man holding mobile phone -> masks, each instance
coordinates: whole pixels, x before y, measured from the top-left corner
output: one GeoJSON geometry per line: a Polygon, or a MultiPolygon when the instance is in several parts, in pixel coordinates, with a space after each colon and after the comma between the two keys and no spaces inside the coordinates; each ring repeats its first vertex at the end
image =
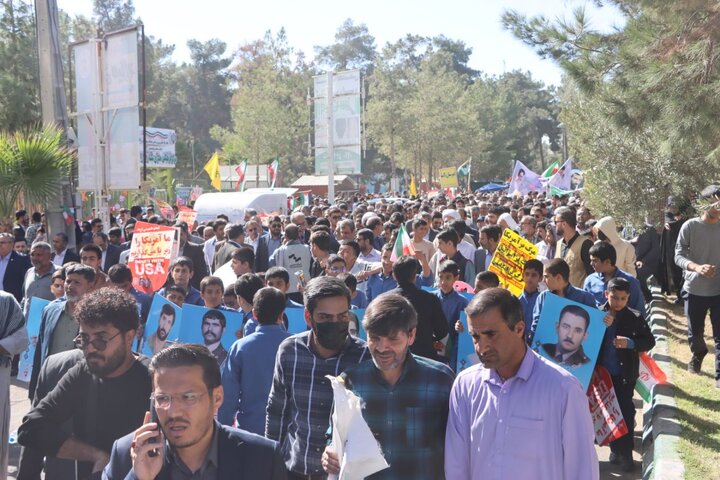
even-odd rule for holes
{"type": "Polygon", "coordinates": [[[150,411],[146,413],[144,425],[114,443],[110,460],[103,473],[103,478],[110,480],[132,478],[139,480],[150,480],[158,478],[194,478],[226,480],[255,479],[286,480],[286,471],[275,442],[248,432],[219,424],[214,417],[224,398],[219,367],[215,358],[206,347],[192,344],[175,344],[154,355],[149,368],[153,381],[152,406],[158,417],[153,421],[150,411]]]}

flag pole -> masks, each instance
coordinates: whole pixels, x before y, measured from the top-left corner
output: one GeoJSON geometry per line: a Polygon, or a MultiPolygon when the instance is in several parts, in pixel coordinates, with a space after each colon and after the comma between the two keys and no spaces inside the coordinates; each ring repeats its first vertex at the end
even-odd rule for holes
{"type": "Polygon", "coordinates": [[[468,163],[468,176],[467,185],[468,193],[471,193],[471,183],[472,163],[472,156],[470,156],[468,163]]]}

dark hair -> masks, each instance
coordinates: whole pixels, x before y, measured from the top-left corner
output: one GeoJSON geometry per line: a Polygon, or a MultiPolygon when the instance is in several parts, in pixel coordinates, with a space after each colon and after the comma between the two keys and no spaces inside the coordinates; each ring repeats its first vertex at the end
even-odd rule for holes
{"type": "Polygon", "coordinates": [[[85,252],[90,252],[95,253],[98,257],[98,259],[102,259],[102,251],[100,247],[94,244],[87,244],[82,247],[80,251],[80,255],[81,255],[85,252]]]}
{"type": "MultiPolygon", "coordinates": [[[[329,233],[328,233],[319,229],[312,232],[309,241],[310,244],[314,244],[317,248],[325,252],[330,251],[331,242],[329,233]]],[[[313,229],[317,228],[318,226],[317,224],[313,229]]]]}
{"type": "Polygon", "coordinates": [[[349,273],[342,273],[338,275],[337,274],[337,278],[343,281],[349,289],[351,293],[357,291],[357,278],[353,274],[349,273]]]}
{"type": "Polygon", "coordinates": [[[614,277],[609,281],[607,286],[607,290],[612,292],[619,291],[625,292],[629,294],[630,292],[630,283],[627,279],[620,277],[614,277]]]}
{"type": "Polygon", "coordinates": [[[477,293],[470,302],[465,310],[468,318],[470,318],[482,315],[494,308],[498,308],[504,322],[510,329],[514,329],[518,322],[524,321],[522,306],[518,298],[513,295],[507,290],[500,288],[489,288],[477,293]]]}
{"type": "Polygon", "coordinates": [[[81,324],[89,326],[97,326],[110,324],[122,332],[137,330],[140,320],[136,300],[131,294],[110,287],[106,287],[86,294],[79,301],[74,311],[74,317],[81,324]]]}
{"type": "Polygon", "coordinates": [[[373,230],[378,227],[382,225],[383,221],[379,216],[371,216],[366,222],[365,224],[366,228],[373,230]]]}
{"type": "Polygon", "coordinates": [[[234,240],[240,236],[244,234],[244,229],[243,225],[239,224],[229,224],[225,226],[226,236],[229,240],[234,240]]]}
{"type": "Polygon", "coordinates": [[[460,268],[454,261],[450,260],[445,260],[447,261],[442,262],[439,266],[438,274],[445,273],[450,273],[454,276],[459,276],[460,272],[460,268]]]}
{"type": "Polygon", "coordinates": [[[371,242],[375,241],[374,240],[374,235],[373,233],[370,229],[365,228],[361,229],[356,233],[356,237],[358,238],[362,238],[371,242]]]}
{"type": "Polygon", "coordinates": [[[290,241],[297,240],[299,237],[300,230],[298,226],[293,223],[289,223],[291,224],[286,225],[284,231],[285,238],[290,241]]]}
{"type": "Polygon", "coordinates": [[[412,223],[412,228],[415,229],[416,229],[423,226],[428,226],[428,222],[422,218],[416,218],[412,223]]]}
{"type": "Polygon", "coordinates": [[[419,267],[419,263],[416,258],[409,256],[401,256],[395,263],[393,266],[393,274],[398,284],[405,283],[410,283],[414,284],[419,267]]]}
{"type": "Polygon", "coordinates": [[[149,372],[153,379],[160,369],[190,366],[200,366],[203,371],[203,380],[209,392],[221,385],[221,377],[219,365],[216,359],[205,346],[196,344],[183,344],[179,343],[170,345],[154,355],[148,368],[149,372]]]}
{"type": "Polygon", "coordinates": [[[283,292],[273,287],[265,287],[258,290],[255,294],[252,301],[254,315],[260,325],[267,325],[275,323],[282,312],[284,312],[286,305],[286,298],[283,292]]]}
{"type": "Polygon", "coordinates": [[[491,288],[498,287],[500,283],[499,279],[496,273],[489,271],[481,271],[476,276],[476,281],[479,281],[485,285],[491,288]]]}
{"type": "Polygon", "coordinates": [[[547,265],[545,265],[545,272],[553,276],[560,275],[564,281],[569,282],[570,269],[568,264],[562,259],[557,258],[549,261],[547,265]]]}
{"type": "Polygon", "coordinates": [[[451,228],[457,233],[459,238],[459,242],[457,243],[461,242],[466,232],[467,225],[466,224],[463,220],[454,220],[450,225],[451,228]]]}
{"type": "Polygon", "coordinates": [[[255,260],[255,255],[254,251],[252,247],[242,247],[234,249],[231,254],[231,258],[236,260],[242,263],[246,263],[253,267],[255,260]]]}
{"type": "Polygon", "coordinates": [[[354,252],[357,258],[360,254],[360,249],[359,245],[356,241],[352,240],[344,240],[340,242],[340,246],[349,246],[354,252]]]}
{"type": "Polygon", "coordinates": [[[179,256],[170,264],[169,272],[172,272],[175,268],[179,266],[183,266],[188,268],[190,272],[194,272],[194,268],[193,261],[189,257],[183,256],[179,256]]]}
{"type": "Polygon", "coordinates": [[[443,230],[437,234],[436,238],[440,241],[447,242],[451,242],[456,248],[459,241],[458,235],[455,230],[449,229],[445,229],[447,230],[443,230]]]}
{"type": "Polygon", "coordinates": [[[589,327],[590,317],[588,312],[583,308],[577,305],[566,305],[561,311],[558,319],[558,323],[566,313],[569,314],[581,317],[585,320],[585,331],[589,327]]]}
{"type": "Polygon", "coordinates": [[[304,297],[304,301],[305,307],[312,316],[319,301],[326,298],[339,297],[343,297],[347,300],[348,308],[351,303],[351,292],[343,281],[333,277],[327,276],[321,276],[310,280],[305,288],[304,297]]]}
{"type": "Polygon", "coordinates": [[[122,235],[122,229],[119,227],[113,227],[108,230],[108,237],[111,236],[121,237],[122,235]]]}
{"type": "Polygon", "coordinates": [[[494,240],[495,242],[499,242],[502,234],[502,228],[497,225],[485,225],[480,231],[480,233],[484,233],[488,239],[494,240]]]}
{"type": "Polygon", "coordinates": [[[617,254],[615,248],[611,244],[601,241],[593,244],[589,250],[589,255],[598,259],[602,262],[606,260],[610,260],[611,265],[615,266],[617,259],[617,254]]]}
{"type": "Polygon", "coordinates": [[[201,293],[204,293],[207,287],[213,285],[218,286],[224,290],[224,286],[221,278],[214,276],[206,276],[201,280],[200,285],[200,289],[201,293]]]}
{"type": "Polygon", "coordinates": [[[528,270],[533,270],[539,273],[542,278],[544,267],[543,263],[537,259],[530,259],[526,261],[526,262],[523,268],[524,272],[528,270]]]}
{"type": "Polygon", "coordinates": [[[572,229],[576,228],[577,224],[576,214],[571,208],[567,207],[561,207],[554,211],[554,216],[559,216],[563,222],[567,223],[572,229]]]}
{"type": "Polygon", "coordinates": [[[388,336],[401,331],[408,332],[417,327],[417,314],[415,310],[408,300],[400,294],[392,293],[386,293],[373,300],[367,308],[362,322],[362,326],[368,334],[372,334],[380,336],[388,336]]]}
{"type": "Polygon", "coordinates": [[[127,265],[123,264],[118,264],[111,266],[107,273],[110,280],[113,284],[117,284],[125,282],[132,282],[133,278],[132,271],[127,265]]]}
{"type": "Polygon", "coordinates": [[[65,276],[73,274],[83,276],[88,283],[94,283],[96,277],[96,273],[94,268],[83,264],[76,263],[65,267],[65,276]]]}
{"type": "Polygon", "coordinates": [[[236,280],[234,287],[236,295],[244,299],[247,303],[252,304],[253,298],[257,291],[264,287],[261,277],[256,274],[250,273],[245,273],[236,280]]]}
{"type": "Polygon", "coordinates": [[[130,212],[130,216],[132,217],[136,217],[138,214],[142,214],[142,207],[137,205],[133,205],[135,206],[131,206],[130,212]]]}
{"type": "Polygon", "coordinates": [[[175,309],[172,305],[168,304],[163,304],[161,308],[160,315],[170,315],[173,317],[173,321],[174,323],[177,313],[175,309]]]}
{"type": "Polygon", "coordinates": [[[206,319],[215,319],[219,320],[222,328],[224,329],[226,326],[226,317],[220,310],[214,309],[209,310],[203,315],[202,320],[203,324],[206,319]]]}
{"type": "Polygon", "coordinates": [[[283,267],[279,267],[275,266],[277,267],[272,267],[268,269],[265,273],[265,281],[271,278],[277,278],[283,280],[286,284],[290,284],[290,278],[288,270],[283,267]]]}
{"type": "Polygon", "coordinates": [[[178,285],[174,284],[165,287],[164,294],[166,298],[168,293],[173,292],[179,293],[184,297],[186,297],[188,292],[182,287],[178,285]]]}
{"type": "Polygon", "coordinates": [[[336,254],[332,254],[328,256],[326,264],[329,266],[337,262],[341,262],[344,264],[343,265],[347,266],[346,262],[343,257],[340,256],[336,254]]]}

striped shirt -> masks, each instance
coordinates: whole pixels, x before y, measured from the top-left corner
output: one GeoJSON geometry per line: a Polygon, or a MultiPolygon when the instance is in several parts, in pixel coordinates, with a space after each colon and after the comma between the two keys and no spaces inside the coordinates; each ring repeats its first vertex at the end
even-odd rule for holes
{"type": "Polygon", "coordinates": [[[306,331],[288,338],[281,343],[277,354],[272,385],[268,401],[265,431],[265,436],[280,443],[286,466],[290,471],[300,475],[325,475],[321,465],[321,457],[327,443],[326,433],[330,425],[330,419],[333,402],[333,390],[326,375],[337,376],[351,366],[370,358],[363,340],[349,336],[341,352],[336,356],[324,359],[310,348],[310,338],[312,331],[306,331]]]}

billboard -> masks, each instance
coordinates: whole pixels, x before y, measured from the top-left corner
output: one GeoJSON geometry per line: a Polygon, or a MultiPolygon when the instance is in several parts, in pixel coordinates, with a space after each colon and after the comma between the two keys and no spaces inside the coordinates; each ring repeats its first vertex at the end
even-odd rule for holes
{"type": "MultiPolygon", "coordinates": [[[[174,130],[149,127],[146,130],[147,160],[147,168],[175,168],[177,161],[175,146],[177,139],[176,134],[174,130]]],[[[139,163],[141,169],[143,164],[143,144],[142,127],[139,127],[139,163]]]]}
{"type": "Polygon", "coordinates": [[[80,174],[78,180],[78,190],[125,190],[138,188],[140,184],[140,164],[132,159],[138,159],[139,151],[137,136],[139,125],[139,89],[138,34],[136,28],[106,35],[103,39],[95,39],[73,45],[77,97],[76,104],[78,135],[78,163],[80,174]]]}
{"type": "MultiPolygon", "coordinates": [[[[361,174],[361,88],[359,71],[355,70],[334,74],[332,87],[333,95],[333,132],[334,168],[336,174],[361,174]]],[[[327,75],[314,76],[314,107],[315,129],[315,175],[328,175],[329,161],[327,151],[328,142],[327,133],[328,124],[327,75]]]]}

